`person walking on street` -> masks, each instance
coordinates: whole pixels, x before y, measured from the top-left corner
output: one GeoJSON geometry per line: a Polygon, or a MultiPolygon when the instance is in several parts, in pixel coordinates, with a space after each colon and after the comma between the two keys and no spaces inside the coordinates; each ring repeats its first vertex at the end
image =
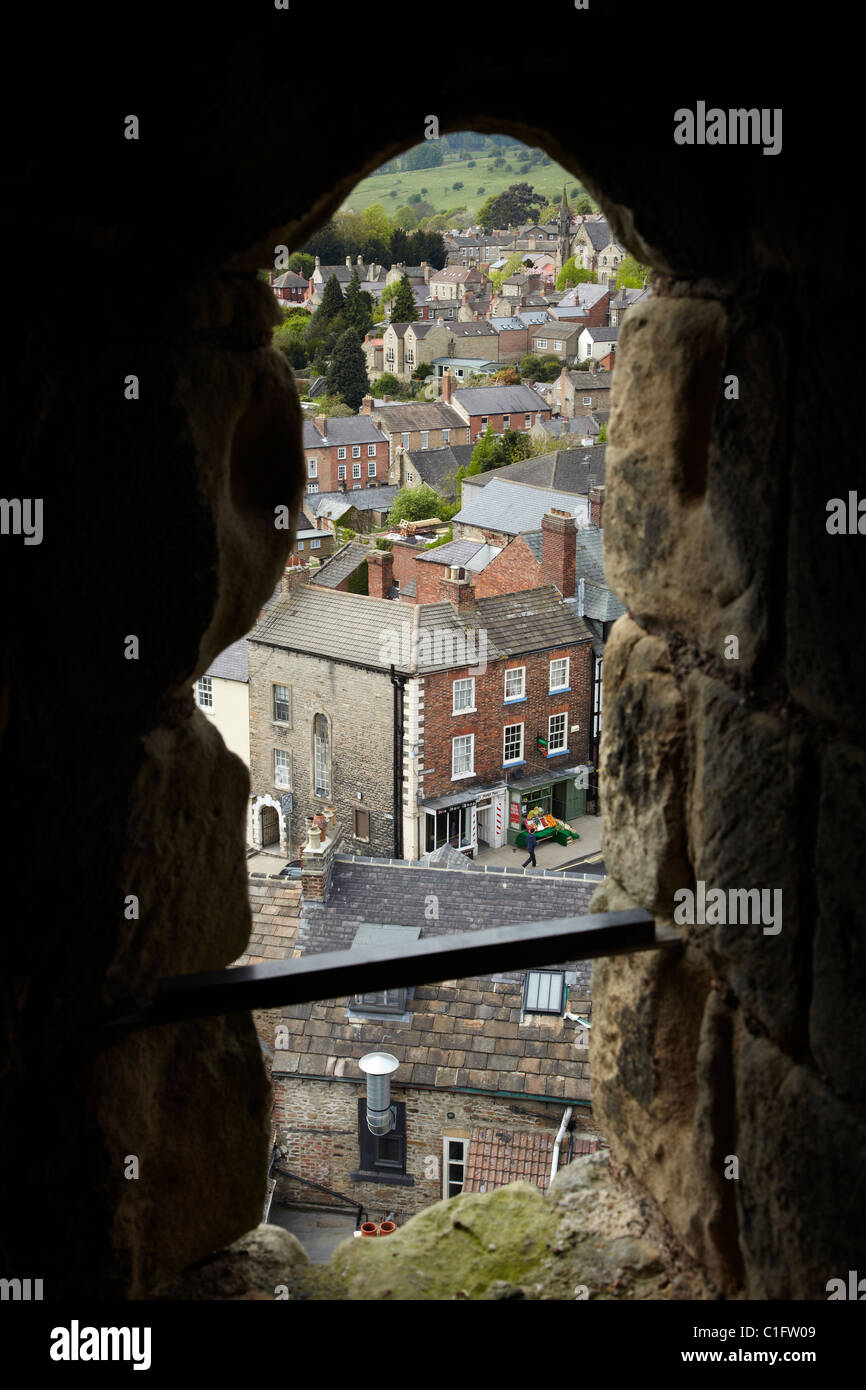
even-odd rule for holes
{"type": "Polygon", "coordinates": [[[520,867],[525,868],[529,863],[533,867],[537,867],[535,853],[537,839],[533,831],[529,830],[526,836],[526,847],[528,851],[528,857],[520,867]]]}

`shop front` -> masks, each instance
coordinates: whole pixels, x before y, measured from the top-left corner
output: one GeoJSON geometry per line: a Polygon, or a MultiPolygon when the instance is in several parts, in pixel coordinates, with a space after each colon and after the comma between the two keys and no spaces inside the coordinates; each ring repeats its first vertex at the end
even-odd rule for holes
{"type": "Polygon", "coordinates": [[[490,788],[474,788],[458,794],[432,799],[423,803],[422,854],[429,853],[445,844],[473,856],[479,847],[500,847],[506,843],[506,789],[502,787],[490,788]]]}
{"type": "Polygon", "coordinates": [[[586,814],[588,770],[584,764],[556,771],[556,778],[542,774],[513,780],[509,785],[508,826],[507,842],[512,845],[517,844],[517,835],[524,829],[527,816],[531,811],[540,810],[543,815],[550,815],[567,822],[586,814]]]}

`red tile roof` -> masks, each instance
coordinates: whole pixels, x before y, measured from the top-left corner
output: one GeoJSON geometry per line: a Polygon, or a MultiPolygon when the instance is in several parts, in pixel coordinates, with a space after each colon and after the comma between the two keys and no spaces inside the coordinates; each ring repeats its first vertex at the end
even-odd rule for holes
{"type": "MultiPolygon", "coordinates": [[[[496,1130],[484,1127],[473,1130],[468,1147],[463,1192],[483,1192],[495,1189],[516,1181],[527,1181],[545,1191],[549,1183],[555,1136],[553,1132],[536,1130],[523,1132],[496,1130]]],[[[575,1139],[572,1153],[592,1153],[598,1148],[598,1139],[575,1139]]]]}

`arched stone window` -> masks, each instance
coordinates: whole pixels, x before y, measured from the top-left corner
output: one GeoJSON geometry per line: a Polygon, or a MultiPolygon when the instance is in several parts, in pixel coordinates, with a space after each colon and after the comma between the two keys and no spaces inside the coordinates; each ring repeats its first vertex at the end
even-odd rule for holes
{"type": "Polygon", "coordinates": [[[313,790],[316,797],[330,798],[331,787],[330,731],[328,717],[321,713],[316,713],[313,723],[313,790]]]}

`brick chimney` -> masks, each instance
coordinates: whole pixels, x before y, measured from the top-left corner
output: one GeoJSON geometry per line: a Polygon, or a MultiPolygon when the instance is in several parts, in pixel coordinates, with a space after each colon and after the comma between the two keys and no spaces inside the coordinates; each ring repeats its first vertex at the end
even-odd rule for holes
{"type": "Polygon", "coordinates": [[[449,404],[452,397],[453,383],[453,379],[447,368],[443,373],[441,381],[441,399],[444,404],[449,404]]]}
{"type": "Polygon", "coordinates": [[[574,597],[575,592],[576,548],[576,522],[574,517],[563,510],[552,508],[542,518],[542,570],[546,581],[555,584],[564,598],[574,597]]]}
{"type": "Polygon", "coordinates": [[[362,399],[359,412],[360,414],[371,415],[374,407],[374,398],[370,395],[365,395],[362,399]]]}
{"type": "Polygon", "coordinates": [[[302,898],[308,902],[324,902],[328,899],[334,857],[341,843],[342,835],[337,825],[335,808],[326,805],[322,810],[326,823],[324,829],[313,826],[313,816],[306,816],[306,842],[300,849],[302,898]]]}
{"type": "Polygon", "coordinates": [[[351,256],[347,254],[345,263],[347,268],[351,269],[352,265],[351,256]]]}
{"type": "Polygon", "coordinates": [[[560,381],[561,403],[561,416],[567,422],[569,418],[566,392],[567,382],[567,370],[565,365],[563,365],[560,381]]]}
{"type": "Polygon", "coordinates": [[[598,485],[591,488],[589,494],[589,516],[590,522],[601,529],[602,527],[602,516],[605,491],[604,485],[598,485]]]}
{"type": "Polygon", "coordinates": [[[474,589],[464,570],[454,567],[448,567],[446,576],[440,580],[439,589],[439,601],[447,601],[454,604],[458,612],[466,612],[474,609],[475,603],[474,589]]]}
{"type": "Polygon", "coordinates": [[[424,274],[424,283],[429,285],[431,271],[431,267],[426,261],[421,263],[424,274]]]}
{"type": "Polygon", "coordinates": [[[289,564],[285,568],[280,583],[280,593],[285,594],[293,592],[308,581],[309,573],[298,557],[291,557],[289,564]]]}
{"type": "Polygon", "coordinates": [[[393,581],[393,555],[391,551],[371,549],[366,558],[368,578],[368,596],[387,600],[393,581]]]}
{"type": "Polygon", "coordinates": [[[314,423],[317,430],[322,435],[323,439],[327,438],[327,417],[324,415],[316,415],[314,418],[314,423]]]}

